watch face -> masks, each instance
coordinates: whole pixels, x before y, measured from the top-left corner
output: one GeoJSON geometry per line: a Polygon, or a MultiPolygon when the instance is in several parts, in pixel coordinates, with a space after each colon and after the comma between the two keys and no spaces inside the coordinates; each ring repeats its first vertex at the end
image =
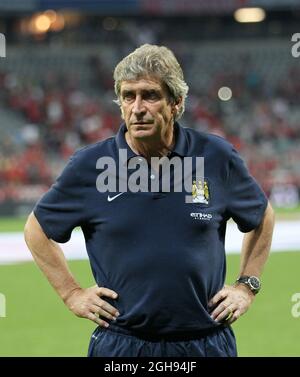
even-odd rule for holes
{"type": "Polygon", "coordinates": [[[257,277],[251,276],[249,279],[249,283],[252,289],[256,290],[260,289],[260,281],[257,277]]]}

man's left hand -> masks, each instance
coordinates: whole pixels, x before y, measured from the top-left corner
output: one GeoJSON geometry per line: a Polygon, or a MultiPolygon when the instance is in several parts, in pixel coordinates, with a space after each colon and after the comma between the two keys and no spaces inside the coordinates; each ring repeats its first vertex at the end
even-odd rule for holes
{"type": "Polygon", "coordinates": [[[209,307],[215,307],[211,315],[212,319],[218,322],[224,322],[227,324],[231,324],[235,321],[248,310],[255,296],[249,289],[249,288],[242,284],[232,286],[226,286],[217,293],[208,303],[209,307]]]}

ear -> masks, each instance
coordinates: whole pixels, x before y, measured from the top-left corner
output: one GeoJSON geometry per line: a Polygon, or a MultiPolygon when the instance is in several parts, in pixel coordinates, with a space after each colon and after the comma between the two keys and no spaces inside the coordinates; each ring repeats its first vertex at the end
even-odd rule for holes
{"type": "Polygon", "coordinates": [[[182,97],[179,97],[179,99],[177,99],[177,101],[173,103],[172,108],[172,113],[176,114],[178,113],[180,108],[182,104],[182,97]]]}
{"type": "Polygon", "coordinates": [[[120,106],[121,115],[121,119],[125,120],[124,117],[124,112],[122,106],[120,106]]]}

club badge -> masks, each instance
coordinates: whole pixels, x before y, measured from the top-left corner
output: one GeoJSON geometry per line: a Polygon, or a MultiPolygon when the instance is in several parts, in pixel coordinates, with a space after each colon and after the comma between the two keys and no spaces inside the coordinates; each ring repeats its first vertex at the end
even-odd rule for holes
{"type": "Polygon", "coordinates": [[[205,179],[202,181],[200,180],[196,182],[195,180],[193,181],[192,188],[192,202],[195,203],[206,204],[208,205],[210,200],[210,196],[208,184],[206,180],[205,179]]]}

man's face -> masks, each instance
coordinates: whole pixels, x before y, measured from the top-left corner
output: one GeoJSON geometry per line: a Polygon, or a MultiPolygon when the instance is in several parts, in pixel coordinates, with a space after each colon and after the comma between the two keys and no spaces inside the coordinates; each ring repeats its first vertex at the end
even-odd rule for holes
{"type": "Polygon", "coordinates": [[[158,79],[152,78],[143,78],[136,80],[124,81],[121,83],[120,94],[121,109],[123,118],[125,121],[130,137],[137,139],[165,139],[167,134],[171,132],[174,119],[174,113],[176,106],[173,101],[170,100],[167,90],[158,79]]]}

